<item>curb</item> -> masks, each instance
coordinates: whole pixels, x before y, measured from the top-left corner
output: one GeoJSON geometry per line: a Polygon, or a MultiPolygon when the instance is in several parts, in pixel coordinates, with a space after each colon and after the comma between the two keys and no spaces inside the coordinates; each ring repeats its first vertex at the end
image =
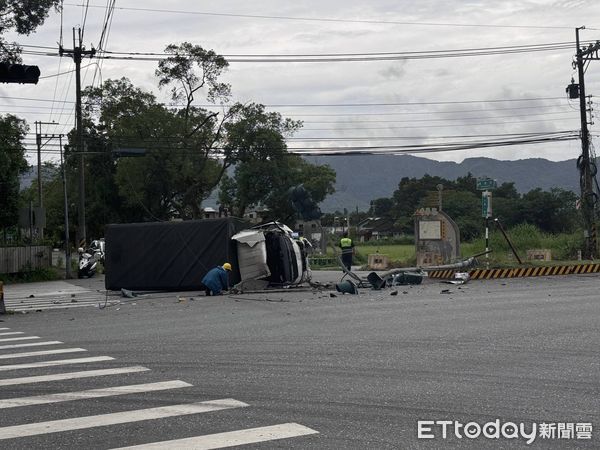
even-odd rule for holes
{"type": "MultiPolygon", "coordinates": [[[[514,268],[490,269],[474,269],[469,271],[470,279],[475,280],[505,278],[514,278],[544,276],[565,275],[577,274],[600,273],[600,264],[578,264],[576,265],[569,265],[538,267],[514,268]]],[[[462,271],[453,269],[451,270],[442,270],[432,271],[428,273],[429,278],[442,279],[452,279],[455,273],[462,271]]]]}

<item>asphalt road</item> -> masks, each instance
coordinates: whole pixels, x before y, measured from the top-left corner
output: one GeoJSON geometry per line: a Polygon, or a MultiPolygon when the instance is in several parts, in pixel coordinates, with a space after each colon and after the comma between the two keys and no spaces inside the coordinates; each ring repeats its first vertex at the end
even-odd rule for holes
{"type": "MultiPolygon", "coordinates": [[[[259,428],[254,433],[213,436],[213,449],[217,438],[230,443],[233,438],[267,439],[268,431],[289,433],[287,438],[250,444],[243,448],[359,449],[452,448],[600,448],[600,295],[600,276],[591,275],[472,282],[459,288],[430,280],[422,285],[377,291],[362,289],[359,295],[330,295],[331,291],[281,292],[214,297],[199,296],[194,293],[149,294],[103,309],[91,307],[1,316],[0,333],[24,331],[23,335],[0,335],[0,346],[57,341],[64,343],[0,349],[0,355],[77,348],[87,351],[0,359],[0,437],[0,449],[107,449],[259,428]],[[437,426],[434,439],[418,439],[417,420],[475,422],[481,425],[497,420],[525,424],[528,433],[534,423],[555,423],[576,424],[592,423],[591,440],[573,438],[537,439],[529,446],[524,439],[458,438],[449,430],[446,440],[437,426]],[[134,392],[42,404],[8,404],[3,400],[131,385],[171,382],[170,387],[154,384],[154,392],[134,392]],[[5,368],[10,365],[105,356],[114,358],[47,367],[5,368]],[[87,372],[82,378],[22,383],[26,377],[87,372]],[[135,372],[90,376],[88,371],[135,367],[135,372]],[[37,336],[41,339],[1,342],[14,336],[37,336]],[[188,405],[220,399],[231,400],[195,406],[188,405]]],[[[104,301],[99,279],[75,282],[104,301]]],[[[318,278],[334,277],[338,274],[317,274],[318,278]]],[[[186,448],[180,441],[170,448],[186,448]]]]}

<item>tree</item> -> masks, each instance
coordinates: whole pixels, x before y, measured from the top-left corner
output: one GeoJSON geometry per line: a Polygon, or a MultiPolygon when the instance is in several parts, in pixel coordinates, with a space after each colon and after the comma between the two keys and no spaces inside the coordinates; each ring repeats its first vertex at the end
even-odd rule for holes
{"type": "Polygon", "coordinates": [[[575,193],[558,188],[553,188],[549,191],[543,191],[539,188],[531,191],[523,195],[521,205],[519,223],[528,223],[536,225],[539,229],[550,233],[571,232],[575,230],[578,219],[578,215],[575,206],[577,197],[575,193]]]}
{"type": "MultiPolygon", "coordinates": [[[[161,63],[156,73],[161,86],[172,86],[171,93],[173,101],[184,102],[180,105],[166,106],[157,102],[155,96],[134,86],[126,79],[106,81],[100,88],[88,89],[83,93],[86,99],[86,133],[99,136],[105,141],[107,149],[137,147],[146,150],[143,158],[121,158],[115,163],[114,176],[119,195],[123,200],[122,211],[138,211],[142,220],[167,220],[174,217],[185,219],[201,217],[202,203],[219,183],[230,166],[250,162],[240,174],[251,178],[260,164],[272,166],[279,154],[286,152],[285,135],[290,134],[300,126],[300,122],[283,119],[279,114],[266,112],[264,106],[255,104],[234,104],[220,114],[191,104],[200,90],[207,91],[206,95],[209,100],[224,103],[228,100],[230,86],[218,82],[218,77],[227,66],[224,59],[212,52],[190,44],[178,46],[169,46],[166,50],[174,55],[161,63]]],[[[244,209],[256,196],[248,191],[248,199],[236,194],[239,208],[244,209]]]]}
{"type": "Polygon", "coordinates": [[[220,203],[231,207],[235,215],[242,216],[249,206],[262,204],[268,208],[272,219],[288,220],[296,215],[290,200],[290,188],[302,184],[315,203],[320,203],[328,195],[334,192],[335,173],[328,165],[315,165],[308,162],[299,156],[283,151],[265,160],[253,159],[248,159],[238,164],[232,177],[226,176],[221,184],[219,196],[220,203]]]}
{"type": "Polygon", "coordinates": [[[19,195],[19,176],[27,170],[28,166],[25,156],[25,148],[22,142],[28,131],[28,127],[24,120],[20,119],[13,115],[0,115],[0,228],[10,227],[16,225],[18,221],[19,195]]]}
{"type": "Polygon", "coordinates": [[[49,10],[53,8],[59,11],[61,0],[38,0],[34,1],[26,0],[0,0],[0,61],[16,63],[21,61],[20,55],[22,49],[15,43],[8,43],[1,35],[2,33],[13,30],[17,33],[27,35],[29,34],[45,21],[48,16],[49,10]]]}
{"type": "Polygon", "coordinates": [[[369,212],[374,216],[381,217],[390,217],[392,213],[392,209],[394,205],[393,199],[389,198],[379,198],[371,201],[371,207],[369,212]]]}

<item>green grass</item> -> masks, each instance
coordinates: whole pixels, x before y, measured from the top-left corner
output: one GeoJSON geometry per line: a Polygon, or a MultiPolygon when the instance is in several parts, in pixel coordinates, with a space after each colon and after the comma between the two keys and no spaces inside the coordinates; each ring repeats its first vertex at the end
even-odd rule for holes
{"type": "MultiPolygon", "coordinates": [[[[508,230],[507,233],[523,262],[529,265],[552,265],[577,260],[577,251],[583,248],[583,235],[581,231],[570,234],[559,234],[555,235],[542,232],[533,225],[523,224],[508,230]],[[552,262],[536,261],[527,261],[527,252],[531,249],[551,249],[552,262]]],[[[368,245],[360,244],[356,246],[356,255],[354,259],[355,264],[367,265],[368,255],[377,253],[388,256],[392,267],[401,267],[414,266],[416,262],[415,245],[369,243],[368,245]]],[[[490,232],[490,248],[493,250],[487,261],[494,267],[512,266],[518,264],[508,244],[498,229],[492,228],[490,232]]],[[[473,241],[461,243],[461,255],[463,259],[485,251],[485,240],[481,238],[473,241]]],[[[330,246],[328,250],[328,256],[333,257],[333,251],[330,246]]],[[[486,261],[486,257],[479,257],[479,262],[486,261]]]]}
{"type": "Polygon", "coordinates": [[[369,254],[379,254],[388,256],[391,261],[396,261],[400,262],[413,260],[415,257],[415,245],[396,245],[368,246],[358,245],[356,247],[356,251],[359,257],[364,257],[365,261],[367,260],[369,254]]]}
{"type": "MultiPolygon", "coordinates": [[[[415,265],[415,246],[413,245],[394,244],[388,245],[384,244],[379,246],[370,244],[368,245],[356,245],[355,248],[356,253],[354,259],[354,263],[367,265],[368,255],[377,253],[388,256],[391,265],[396,267],[400,266],[415,265]]],[[[332,249],[328,248],[327,254],[331,257],[334,255],[332,249]]]]}
{"type": "MultiPolygon", "coordinates": [[[[533,225],[523,224],[506,231],[520,258],[525,262],[527,258],[527,250],[540,249],[551,249],[552,261],[572,261],[577,259],[577,251],[583,248],[583,233],[577,232],[570,234],[559,234],[555,235],[542,232],[533,225]]],[[[499,230],[493,229],[490,233],[490,247],[493,251],[490,255],[490,262],[502,265],[517,262],[508,243],[499,230]]],[[[464,258],[485,250],[485,240],[482,238],[469,243],[461,244],[461,252],[464,258]]]]}

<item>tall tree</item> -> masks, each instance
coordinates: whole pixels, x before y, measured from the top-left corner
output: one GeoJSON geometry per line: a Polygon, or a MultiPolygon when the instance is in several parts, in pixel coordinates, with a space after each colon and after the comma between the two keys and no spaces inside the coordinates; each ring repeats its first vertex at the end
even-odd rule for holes
{"type": "Polygon", "coordinates": [[[2,37],[2,33],[9,31],[14,31],[20,34],[28,35],[40,25],[44,22],[48,15],[50,9],[54,8],[58,10],[60,6],[60,0],[0,0],[0,61],[5,62],[20,62],[21,47],[16,43],[9,43],[2,37]]]}
{"type": "Polygon", "coordinates": [[[18,220],[19,194],[19,176],[27,170],[28,166],[25,156],[25,148],[23,144],[23,140],[28,132],[28,127],[24,120],[20,119],[13,115],[0,115],[0,228],[8,227],[16,225],[18,220]]]}
{"type": "Polygon", "coordinates": [[[296,212],[293,208],[290,198],[290,188],[302,184],[315,203],[323,201],[326,196],[334,192],[336,174],[329,166],[311,164],[299,156],[283,151],[266,159],[248,159],[238,164],[232,177],[226,176],[221,184],[219,197],[220,203],[232,207],[234,215],[242,216],[248,207],[262,205],[269,209],[268,217],[272,219],[288,220],[294,217],[296,212]]]}

